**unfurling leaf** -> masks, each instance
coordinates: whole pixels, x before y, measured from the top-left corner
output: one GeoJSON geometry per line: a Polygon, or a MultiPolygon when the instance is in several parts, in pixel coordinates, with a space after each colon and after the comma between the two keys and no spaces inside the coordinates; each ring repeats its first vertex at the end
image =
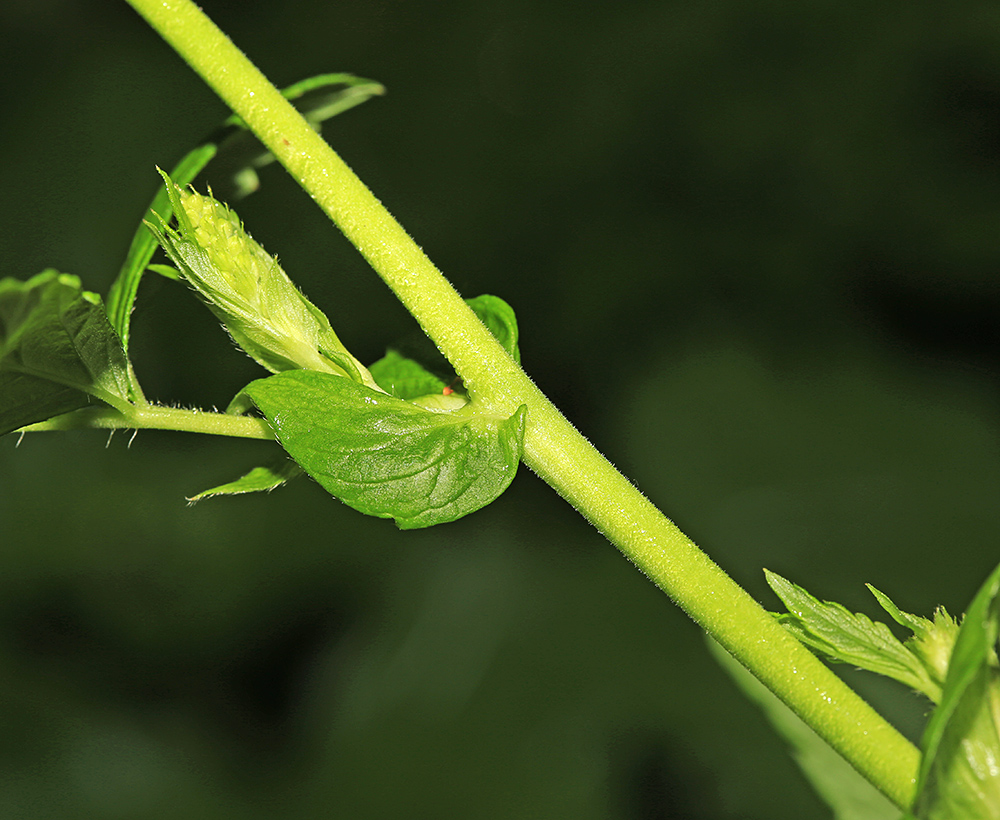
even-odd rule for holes
{"type": "Polygon", "coordinates": [[[178,225],[175,230],[165,223],[149,226],[180,273],[202,298],[240,346],[263,367],[274,373],[302,368],[345,376],[373,387],[377,384],[369,373],[346,349],[334,332],[326,316],[299,291],[279,265],[245,230],[234,212],[213,198],[179,188],[164,174],[166,186],[178,225]]]}
{"type": "Polygon", "coordinates": [[[129,368],[120,339],[111,326],[99,297],[82,289],[77,277],[48,270],[24,282],[13,279],[0,280],[0,435],[30,424],[92,404],[95,398],[122,410],[129,406],[130,384],[129,368]]]}
{"type": "Polygon", "coordinates": [[[394,518],[401,529],[416,528],[455,520],[488,504],[504,491],[515,475],[522,451],[526,409],[522,407],[508,419],[487,413],[474,402],[454,412],[434,412],[351,381],[315,371],[293,370],[250,383],[244,391],[263,413],[284,449],[325,489],[351,507],[369,515],[394,518]]]}

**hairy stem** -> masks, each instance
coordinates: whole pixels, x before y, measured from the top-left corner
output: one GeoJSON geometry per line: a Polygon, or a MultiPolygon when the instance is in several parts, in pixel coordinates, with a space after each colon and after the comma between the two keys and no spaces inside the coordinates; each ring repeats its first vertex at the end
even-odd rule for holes
{"type": "Polygon", "coordinates": [[[107,407],[77,410],[21,429],[26,432],[56,431],[78,429],[154,429],[269,440],[274,440],[274,434],[264,420],[260,418],[144,404],[126,412],[107,407]]]}
{"type": "Polygon", "coordinates": [[[585,516],[698,623],[901,808],[910,804],[919,760],[917,750],[786,631],[681,532],[571,426],[494,339],[433,264],[353,172],[215,25],[190,0],[127,0],[247,124],[357,248],[402,301],[456,369],[471,392],[498,413],[510,414],[523,404],[528,406],[524,461],[585,516]]]}

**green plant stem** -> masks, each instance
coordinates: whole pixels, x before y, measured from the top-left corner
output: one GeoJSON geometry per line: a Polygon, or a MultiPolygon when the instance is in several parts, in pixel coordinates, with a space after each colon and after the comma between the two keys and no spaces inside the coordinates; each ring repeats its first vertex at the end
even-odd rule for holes
{"type": "Polygon", "coordinates": [[[528,409],[524,461],[584,515],[701,626],[901,808],[910,804],[919,760],[917,750],[786,631],[685,536],[576,431],[503,350],[432,263],[368,189],[219,29],[190,0],[127,0],[249,126],[357,248],[402,301],[456,369],[471,392],[500,413],[510,414],[523,403],[528,409]]]}
{"type": "Polygon", "coordinates": [[[156,429],[267,440],[274,440],[274,434],[262,418],[167,407],[145,404],[127,412],[108,407],[80,409],[21,429],[26,432],[60,431],[78,429],[156,429]]]}

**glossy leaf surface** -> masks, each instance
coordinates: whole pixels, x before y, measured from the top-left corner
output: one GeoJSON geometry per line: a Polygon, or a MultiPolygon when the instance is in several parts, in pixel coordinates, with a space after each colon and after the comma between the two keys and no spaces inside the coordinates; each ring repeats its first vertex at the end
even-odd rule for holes
{"type": "Polygon", "coordinates": [[[522,451],[525,417],[524,407],[508,419],[480,412],[474,402],[453,414],[432,412],[338,376],[312,371],[288,371],[252,383],[244,390],[266,417],[283,447],[324,489],[365,514],[393,518],[402,529],[417,528],[455,520],[488,504],[504,491],[515,475],[522,451]]]}

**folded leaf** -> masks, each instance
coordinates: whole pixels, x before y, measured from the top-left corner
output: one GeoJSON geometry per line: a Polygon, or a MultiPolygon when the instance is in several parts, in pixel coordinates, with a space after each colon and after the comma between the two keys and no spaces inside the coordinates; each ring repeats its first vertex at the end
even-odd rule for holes
{"type": "Polygon", "coordinates": [[[129,407],[129,376],[127,360],[119,338],[111,326],[98,295],[83,291],[77,277],[48,270],[24,282],[13,279],[0,280],[0,436],[11,431],[91,404],[95,398],[121,409],[129,407]]]}
{"type": "Polygon", "coordinates": [[[493,502],[513,480],[522,452],[526,408],[522,407],[508,419],[481,411],[475,401],[452,413],[433,412],[336,375],[297,369],[250,383],[244,390],[265,416],[283,447],[302,468],[329,492],[353,508],[370,515],[394,518],[401,529],[416,528],[454,520],[493,502]]]}

